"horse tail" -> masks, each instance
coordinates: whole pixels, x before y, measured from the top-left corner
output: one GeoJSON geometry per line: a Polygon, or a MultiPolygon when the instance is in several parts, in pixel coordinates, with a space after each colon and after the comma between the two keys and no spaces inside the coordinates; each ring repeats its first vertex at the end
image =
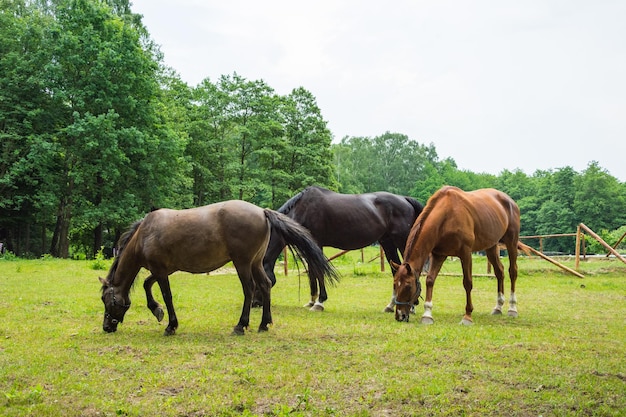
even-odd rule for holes
{"type": "Polygon", "coordinates": [[[321,249],[315,241],[309,230],[295,221],[283,214],[269,209],[264,209],[265,215],[272,227],[272,233],[277,233],[283,239],[287,246],[296,253],[298,257],[304,260],[307,264],[310,279],[314,279],[320,282],[329,282],[335,285],[339,280],[339,274],[326,257],[321,249]]]}
{"type": "Polygon", "coordinates": [[[127,244],[134,235],[142,223],[144,219],[141,219],[132,224],[128,230],[122,234],[118,241],[117,246],[117,255],[114,260],[107,276],[107,281],[108,281],[115,276],[115,273],[119,263],[119,261],[125,248],[127,244]]]}
{"type": "Polygon", "coordinates": [[[411,197],[405,196],[405,200],[413,207],[415,214],[414,220],[415,219],[420,215],[424,208],[422,204],[417,200],[411,197]]]}

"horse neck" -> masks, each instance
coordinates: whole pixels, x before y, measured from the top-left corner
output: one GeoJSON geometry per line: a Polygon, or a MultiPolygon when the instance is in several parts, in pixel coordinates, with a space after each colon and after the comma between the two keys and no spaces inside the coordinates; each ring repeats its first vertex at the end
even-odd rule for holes
{"type": "Polygon", "coordinates": [[[429,256],[437,244],[439,239],[438,232],[442,223],[445,219],[445,215],[442,216],[428,212],[426,216],[421,217],[419,227],[413,227],[409,236],[405,253],[404,261],[410,264],[414,270],[421,271],[429,256]]]}
{"type": "Polygon", "coordinates": [[[127,249],[121,253],[116,261],[117,264],[113,272],[113,276],[110,279],[111,285],[115,287],[120,287],[125,295],[129,293],[131,287],[141,267],[138,262],[136,257],[129,253],[131,251],[127,249]]]}

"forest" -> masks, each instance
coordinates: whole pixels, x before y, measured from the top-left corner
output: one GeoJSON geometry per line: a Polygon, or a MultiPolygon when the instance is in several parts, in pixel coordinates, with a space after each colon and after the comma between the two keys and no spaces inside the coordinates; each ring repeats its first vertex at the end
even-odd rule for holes
{"type": "MultiPolygon", "coordinates": [[[[308,185],[319,185],[344,193],[362,193],[382,190],[415,197],[424,204],[432,193],[447,183],[468,190],[493,186],[515,198],[522,212],[522,235],[572,233],[581,221],[613,244],[626,230],[626,186],[593,160],[581,173],[568,166],[527,174],[517,168],[494,175],[460,170],[452,158],[439,158],[435,143],[425,144],[398,132],[377,132],[379,136],[334,138],[314,97],[305,87],[295,86],[289,95],[279,95],[264,80],[251,80],[235,72],[191,86],[163,62],[163,56],[128,0],[8,0],[0,3],[0,242],[5,252],[22,257],[38,257],[45,254],[63,258],[90,258],[99,253],[109,254],[121,233],[133,222],[157,207],[186,208],[237,198],[274,209],[308,185]]],[[[568,253],[574,250],[573,237],[547,240],[545,250],[568,253]]]]}

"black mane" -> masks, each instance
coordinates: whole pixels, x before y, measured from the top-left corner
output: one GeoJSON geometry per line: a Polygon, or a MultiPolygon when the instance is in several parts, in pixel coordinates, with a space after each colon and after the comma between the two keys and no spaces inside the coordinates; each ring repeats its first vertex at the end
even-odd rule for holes
{"type": "MultiPolygon", "coordinates": [[[[122,235],[118,241],[118,250],[117,254],[106,278],[106,282],[111,283],[111,280],[115,275],[119,262],[121,256],[125,247],[130,239],[135,233],[141,224],[144,219],[134,222],[127,231],[122,235]]],[[[104,291],[106,285],[103,285],[102,290],[104,291]]]]}

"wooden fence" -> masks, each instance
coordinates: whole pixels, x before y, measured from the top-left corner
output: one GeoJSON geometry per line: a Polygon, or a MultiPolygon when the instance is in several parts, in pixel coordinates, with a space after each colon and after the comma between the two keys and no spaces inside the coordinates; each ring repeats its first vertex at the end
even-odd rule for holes
{"type": "MultiPolygon", "coordinates": [[[[626,236],[625,232],[612,247],[592,230],[582,222],[577,227],[577,231],[573,233],[551,234],[527,236],[520,236],[520,242],[525,239],[539,239],[539,250],[533,248],[528,245],[524,245],[526,249],[545,260],[574,275],[584,279],[584,275],[578,272],[580,261],[582,247],[582,256],[586,258],[585,232],[599,242],[608,252],[606,256],[614,255],[618,259],[626,264],[626,259],[615,250],[626,236]],[[547,238],[557,238],[559,237],[576,237],[575,258],[575,270],[568,267],[562,264],[553,258],[548,256],[543,253],[543,240],[547,238]]],[[[380,254],[368,261],[368,263],[380,258],[380,264],[381,272],[385,272],[385,266],[386,260],[383,249],[379,245],[380,254]]],[[[284,275],[288,276],[287,248],[285,248],[284,255],[284,275]]],[[[328,258],[331,261],[349,252],[349,250],[343,250],[328,258]]],[[[491,270],[491,266],[488,261],[487,266],[487,275],[492,276],[491,270]]],[[[364,252],[361,248],[361,262],[364,263],[364,252]]]]}

